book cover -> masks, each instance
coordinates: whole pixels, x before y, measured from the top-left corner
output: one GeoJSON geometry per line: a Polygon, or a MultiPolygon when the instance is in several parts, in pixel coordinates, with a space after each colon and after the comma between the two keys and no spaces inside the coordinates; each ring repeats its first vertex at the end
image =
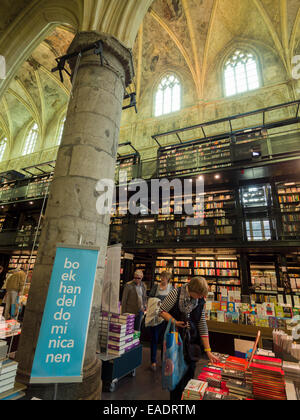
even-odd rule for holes
{"type": "Polygon", "coordinates": [[[227,302],[223,301],[222,300],[220,305],[221,311],[227,312],[228,304],[227,302]]]}
{"type": "Polygon", "coordinates": [[[217,321],[220,322],[225,322],[225,312],[221,311],[218,311],[217,314],[217,321]]]}
{"type": "Polygon", "coordinates": [[[233,312],[232,315],[232,323],[238,324],[239,322],[239,312],[233,312]]]}
{"type": "Polygon", "coordinates": [[[283,311],[284,316],[283,314],[284,319],[285,318],[288,318],[289,319],[293,317],[293,315],[292,308],[287,306],[284,306],[282,307],[283,311]]]}
{"type": "Polygon", "coordinates": [[[210,311],[210,320],[213,321],[217,321],[218,319],[218,312],[216,311],[212,311],[214,310],[210,311]]]}
{"type": "Polygon", "coordinates": [[[216,301],[212,302],[212,311],[220,311],[221,309],[221,303],[219,302],[214,302],[216,301]]]}
{"type": "Polygon", "coordinates": [[[235,302],[228,302],[227,312],[229,313],[233,313],[237,311],[236,310],[235,302]]]}

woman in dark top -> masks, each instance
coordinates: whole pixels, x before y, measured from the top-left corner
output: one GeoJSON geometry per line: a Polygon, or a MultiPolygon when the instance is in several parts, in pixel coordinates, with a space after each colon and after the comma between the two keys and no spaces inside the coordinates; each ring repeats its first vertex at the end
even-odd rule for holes
{"type": "Polygon", "coordinates": [[[168,322],[171,318],[179,330],[183,340],[185,352],[184,356],[188,367],[188,371],[177,386],[175,390],[170,393],[170,400],[181,400],[183,391],[190,379],[194,378],[196,366],[196,361],[192,360],[187,348],[187,337],[190,337],[189,342],[195,344],[200,344],[201,339],[205,351],[210,361],[215,362],[219,360],[213,354],[210,347],[208,330],[205,315],[205,299],[208,293],[208,286],[206,280],[200,277],[192,278],[189,283],[178,289],[173,290],[162,303],[160,316],[168,322]],[[188,336],[186,330],[188,330],[188,336]]]}
{"type": "MultiPolygon", "coordinates": [[[[166,271],[161,273],[161,283],[155,283],[150,292],[149,297],[154,297],[159,299],[163,302],[164,299],[168,296],[170,292],[175,288],[170,284],[171,274],[166,271]]],[[[166,326],[166,322],[162,322],[162,323],[154,327],[150,327],[151,337],[151,364],[150,368],[152,371],[156,371],[157,363],[156,357],[158,344],[161,337],[165,330],[166,326]]]]}

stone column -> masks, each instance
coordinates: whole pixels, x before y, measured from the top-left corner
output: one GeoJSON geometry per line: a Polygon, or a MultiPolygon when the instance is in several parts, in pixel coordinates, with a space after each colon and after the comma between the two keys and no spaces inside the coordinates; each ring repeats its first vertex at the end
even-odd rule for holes
{"type": "MultiPolygon", "coordinates": [[[[76,70],[76,57],[70,63],[73,74],[73,90],[71,96],[61,145],[59,149],[53,181],[51,187],[39,246],[37,262],[35,267],[18,350],[18,380],[28,384],[31,371],[56,250],[57,244],[99,246],[100,250],[100,257],[97,269],[95,291],[91,315],[84,366],[84,380],[82,384],[59,385],[57,399],[101,399],[101,364],[96,355],[102,284],[106,251],[108,239],[110,217],[98,215],[96,208],[97,197],[96,184],[101,179],[114,179],[124,88],[131,82],[133,75],[132,53],[116,39],[107,35],[95,32],[82,32],[76,36],[69,49],[69,54],[79,50],[99,40],[103,43],[104,66],[100,65],[100,57],[92,50],[83,54],[76,70]]],[[[53,397],[53,386],[35,386],[29,386],[29,392],[38,397],[48,399],[53,397]]]]}

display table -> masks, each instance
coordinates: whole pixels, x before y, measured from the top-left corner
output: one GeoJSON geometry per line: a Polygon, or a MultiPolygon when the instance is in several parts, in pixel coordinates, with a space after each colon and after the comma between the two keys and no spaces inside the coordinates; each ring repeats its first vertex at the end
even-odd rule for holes
{"type": "Polygon", "coordinates": [[[112,360],[102,361],[102,372],[103,390],[106,391],[114,392],[117,384],[120,379],[130,374],[135,377],[135,371],[142,363],[142,347],[140,344],[139,346],[125,353],[120,357],[115,358],[112,355],[112,360]]]}

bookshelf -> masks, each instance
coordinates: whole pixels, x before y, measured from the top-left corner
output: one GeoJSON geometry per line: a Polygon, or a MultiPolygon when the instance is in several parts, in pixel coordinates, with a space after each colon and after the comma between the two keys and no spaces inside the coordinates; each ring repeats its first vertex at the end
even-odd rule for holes
{"type": "Polygon", "coordinates": [[[2,231],[3,227],[6,217],[4,216],[0,216],[0,233],[2,231]]]}
{"type": "Polygon", "coordinates": [[[193,263],[194,269],[193,276],[202,276],[206,279],[209,286],[209,291],[215,293],[215,301],[220,301],[224,295],[228,296],[229,292],[232,294],[241,292],[241,282],[239,262],[238,257],[229,257],[225,258],[213,257],[197,257],[193,263]]]}
{"type": "Polygon", "coordinates": [[[192,277],[201,276],[205,278],[209,286],[209,290],[216,293],[217,295],[221,295],[221,289],[225,289],[229,291],[240,290],[241,284],[239,262],[237,258],[219,259],[216,257],[188,257],[183,257],[168,258],[164,257],[158,257],[156,261],[155,274],[155,280],[159,282],[159,275],[164,271],[168,271],[172,274],[174,287],[179,287],[188,282],[189,282],[192,277]]]}
{"type": "Polygon", "coordinates": [[[191,197],[185,196],[185,204],[193,205],[194,215],[189,217],[184,211],[183,205],[183,214],[176,214],[178,211],[176,198],[171,197],[168,208],[166,203],[162,203],[159,213],[156,217],[157,222],[157,226],[155,234],[156,240],[164,239],[165,241],[190,242],[200,241],[199,239],[208,241],[214,239],[218,240],[224,238],[229,239],[236,234],[236,217],[235,194],[233,190],[226,189],[217,191],[205,192],[201,197],[201,202],[196,201],[196,194],[192,194],[191,197]],[[200,218],[195,224],[193,219],[200,218]]]}
{"type": "Polygon", "coordinates": [[[266,264],[262,263],[251,263],[250,266],[251,282],[252,290],[255,292],[271,292],[277,294],[278,290],[277,283],[277,278],[275,264],[270,263],[266,264]]]}
{"type": "Polygon", "coordinates": [[[27,192],[27,198],[31,198],[43,196],[47,194],[49,186],[50,185],[53,178],[53,174],[51,174],[36,178],[30,181],[27,192]]]}
{"type": "Polygon", "coordinates": [[[31,246],[34,240],[36,234],[40,235],[41,231],[41,225],[39,228],[33,223],[24,223],[18,231],[16,237],[16,245],[20,248],[27,248],[31,246]]]}
{"type": "Polygon", "coordinates": [[[32,256],[24,254],[13,254],[10,259],[9,263],[8,270],[12,270],[15,269],[21,264],[22,264],[26,273],[27,270],[31,271],[33,270],[36,260],[36,251],[32,256]]]}
{"type": "Polygon", "coordinates": [[[8,202],[12,197],[13,192],[16,185],[16,183],[15,182],[11,182],[9,183],[5,183],[1,185],[0,186],[0,201],[3,202],[8,202]]]}
{"type": "Polygon", "coordinates": [[[226,139],[204,141],[200,143],[187,146],[182,146],[162,149],[159,153],[158,160],[158,172],[159,176],[171,176],[175,174],[190,174],[199,171],[199,167],[203,170],[210,168],[217,168],[226,166],[226,164],[230,165],[230,159],[231,155],[230,148],[230,138],[224,138],[226,139]]]}
{"type": "Polygon", "coordinates": [[[266,207],[270,204],[271,192],[269,185],[259,185],[253,186],[246,186],[241,188],[241,200],[243,208],[246,209],[266,207]]]}
{"type": "Polygon", "coordinates": [[[300,296],[300,257],[296,256],[292,256],[287,258],[287,266],[288,274],[290,279],[292,294],[294,294],[300,296]]]}
{"type": "Polygon", "coordinates": [[[277,183],[276,187],[277,189],[278,201],[279,203],[282,222],[282,231],[283,239],[300,239],[300,182],[292,182],[290,183],[277,183]]]}
{"type": "Polygon", "coordinates": [[[126,158],[118,159],[116,164],[115,179],[117,183],[123,183],[127,181],[130,181],[136,177],[136,167],[137,161],[138,159],[136,155],[131,155],[133,156],[129,156],[126,158]],[[123,173],[121,176],[119,172],[123,172],[128,177],[126,178],[123,173]]]}

